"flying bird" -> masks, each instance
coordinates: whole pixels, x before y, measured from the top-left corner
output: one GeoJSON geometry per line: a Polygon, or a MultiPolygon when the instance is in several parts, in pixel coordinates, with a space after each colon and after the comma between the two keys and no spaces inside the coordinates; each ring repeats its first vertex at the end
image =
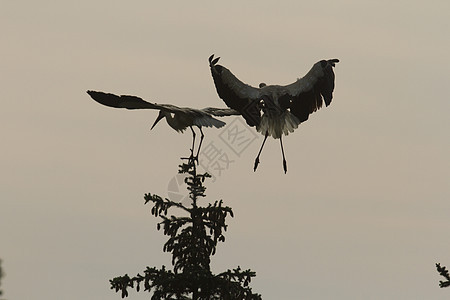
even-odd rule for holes
{"type": "Polygon", "coordinates": [[[214,127],[219,128],[223,127],[226,123],[215,118],[215,116],[219,117],[235,115],[239,115],[240,113],[234,109],[224,108],[215,108],[211,107],[200,109],[178,107],[170,104],[158,104],[148,102],[136,96],[124,95],[119,96],[114,94],[88,90],[87,93],[97,102],[106,106],[117,108],[136,109],[152,109],[159,110],[158,116],[152,126],[152,130],[161,119],[165,118],[169,126],[178,132],[182,132],[188,127],[191,129],[193,137],[191,153],[193,154],[196,134],[192,127],[194,126],[198,127],[201,134],[200,142],[197,150],[197,154],[193,158],[198,161],[198,156],[204,136],[202,129],[202,127],[214,127]]]}
{"type": "Polygon", "coordinates": [[[254,163],[254,172],[257,169],[261,153],[268,135],[280,140],[284,172],[287,173],[287,163],[285,157],[282,140],[282,136],[294,131],[299,124],[307,120],[310,114],[321,108],[324,100],[326,106],[331,104],[335,82],[335,75],[332,68],[340,61],[336,59],[322,60],[314,64],[305,76],[286,86],[259,84],[258,88],[249,85],[241,81],[227,68],[218,64],[220,57],[214,58],[214,54],[209,57],[209,64],[216,89],[219,96],[225,102],[227,106],[240,112],[249,126],[255,127],[265,137],[254,163]]]}

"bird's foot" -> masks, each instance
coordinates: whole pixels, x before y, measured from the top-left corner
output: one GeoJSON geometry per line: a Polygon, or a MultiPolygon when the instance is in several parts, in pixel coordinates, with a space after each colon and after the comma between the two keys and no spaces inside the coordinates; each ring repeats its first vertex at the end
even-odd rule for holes
{"type": "Polygon", "coordinates": [[[284,172],[286,175],[287,171],[287,164],[286,160],[283,160],[283,166],[284,172]]]}
{"type": "Polygon", "coordinates": [[[260,161],[259,162],[259,158],[258,156],[255,160],[254,167],[254,173],[256,171],[260,161]]]}

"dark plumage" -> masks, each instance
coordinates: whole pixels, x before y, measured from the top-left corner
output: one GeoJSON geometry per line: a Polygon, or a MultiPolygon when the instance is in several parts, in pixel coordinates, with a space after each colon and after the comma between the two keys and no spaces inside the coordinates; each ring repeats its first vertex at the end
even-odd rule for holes
{"type": "Polygon", "coordinates": [[[216,116],[220,117],[240,114],[239,112],[233,109],[223,108],[214,108],[210,107],[202,109],[184,108],[169,104],[158,104],[145,101],[141,98],[135,96],[125,95],[118,96],[114,94],[94,91],[87,91],[88,94],[97,102],[106,106],[117,108],[136,109],[152,109],[159,110],[159,114],[151,129],[162,119],[165,118],[169,126],[178,132],[183,132],[188,126],[191,130],[193,135],[193,142],[192,151],[193,151],[195,139],[195,133],[192,126],[195,126],[199,128],[201,134],[201,138],[197,153],[197,158],[204,135],[202,131],[202,127],[214,127],[219,128],[225,125],[226,123],[213,117],[216,116]]]}
{"type": "Polygon", "coordinates": [[[255,162],[254,168],[255,172],[259,162],[259,156],[266,140],[269,135],[276,139],[280,139],[283,157],[284,172],[288,172],[282,144],[282,135],[287,135],[295,130],[299,124],[307,120],[310,114],[321,108],[324,101],[326,106],[330,105],[333,95],[335,76],[332,68],[340,61],[338,59],[322,60],[316,63],[305,76],[286,86],[261,84],[256,88],[242,82],[225,67],[217,64],[220,59],[210,55],[209,60],[211,72],[219,97],[225,102],[227,106],[240,112],[249,126],[255,127],[265,138],[255,162]]]}

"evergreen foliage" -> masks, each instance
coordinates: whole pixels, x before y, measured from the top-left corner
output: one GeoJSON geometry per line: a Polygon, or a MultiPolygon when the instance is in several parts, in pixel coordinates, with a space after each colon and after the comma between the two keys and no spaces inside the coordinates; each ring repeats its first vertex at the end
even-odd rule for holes
{"type": "Polygon", "coordinates": [[[154,194],[145,194],[145,204],[153,203],[151,214],[162,219],[157,225],[158,230],[163,229],[163,233],[169,237],[163,248],[163,252],[170,252],[172,256],[173,271],[163,266],[159,269],[154,267],[148,267],[144,272],[133,277],[126,275],[110,280],[111,286],[116,292],[120,291],[123,298],[128,296],[128,288],[135,288],[139,292],[143,286],[145,291],[153,292],[151,300],[167,299],[262,299],[260,295],[253,293],[249,285],[251,278],[256,276],[255,272],[248,270],[243,270],[239,267],[217,274],[213,274],[210,269],[210,257],[215,254],[217,243],[226,241],[223,233],[228,229],[225,220],[228,215],[233,216],[232,208],[223,205],[222,200],[203,206],[199,205],[200,198],[205,197],[206,188],[203,184],[206,178],[212,177],[208,174],[198,174],[195,163],[196,159],[191,155],[186,162],[180,165],[179,173],[189,174],[185,180],[188,187],[191,202],[189,206],[163,198],[154,194]],[[181,210],[185,216],[168,215],[174,209],[181,210]]]}
{"type": "Polygon", "coordinates": [[[441,276],[442,276],[448,281],[439,281],[439,284],[441,288],[447,287],[450,286],[450,276],[449,271],[445,268],[447,267],[443,266],[441,267],[439,263],[436,263],[436,266],[437,270],[441,276]]]}
{"type": "MultiPolygon", "coordinates": [[[[2,261],[0,259],[0,287],[1,285],[1,280],[4,274],[2,269],[1,264],[2,261]]],[[[1,289],[0,291],[0,296],[4,295],[3,294],[3,292],[1,289]]]]}

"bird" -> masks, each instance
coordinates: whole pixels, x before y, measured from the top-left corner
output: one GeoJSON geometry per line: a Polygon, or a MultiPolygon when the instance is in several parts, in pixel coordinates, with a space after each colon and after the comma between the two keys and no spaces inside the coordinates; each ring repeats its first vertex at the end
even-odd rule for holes
{"type": "Polygon", "coordinates": [[[204,136],[202,127],[212,127],[219,128],[223,127],[226,123],[214,117],[220,117],[236,115],[240,115],[240,113],[234,109],[209,107],[201,109],[190,108],[186,107],[180,107],[169,104],[160,104],[148,102],[137,96],[125,95],[118,95],[96,91],[88,90],[87,92],[91,97],[95,101],[106,106],[117,108],[136,109],[152,109],[159,110],[159,113],[151,128],[152,130],[161,119],[166,118],[168,125],[176,131],[181,133],[189,127],[191,129],[193,137],[191,153],[191,157],[198,162],[198,157],[204,136]],[[200,142],[195,156],[193,155],[196,135],[193,126],[198,127],[201,134],[200,142]]]}
{"type": "Polygon", "coordinates": [[[340,60],[336,59],[321,60],[313,65],[306,75],[292,83],[284,86],[280,85],[268,85],[261,82],[257,88],[240,81],[228,68],[218,64],[220,57],[214,58],[214,54],[208,58],[211,72],[218,96],[222,99],[229,108],[239,111],[249,126],[253,127],[265,137],[254,163],[255,172],[260,162],[259,158],[268,135],[280,140],[284,173],[288,172],[282,140],[282,136],[288,134],[298,128],[299,124],[308,120],[310,114],[321,108],[324,102],[327,107],[332,101],[335,84],[335,75],[333,69],[340,60]]]}

